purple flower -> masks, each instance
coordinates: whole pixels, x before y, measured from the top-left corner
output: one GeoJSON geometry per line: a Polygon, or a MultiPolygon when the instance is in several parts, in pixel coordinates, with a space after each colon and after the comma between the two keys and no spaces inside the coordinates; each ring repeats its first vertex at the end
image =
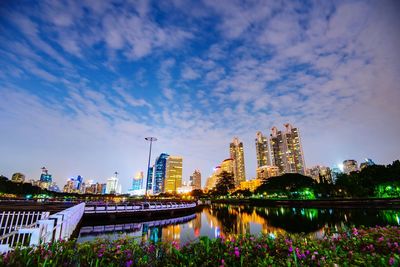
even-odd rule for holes
{"type": "Polygon", "coordinates": [[[393,257],[390,257],[389,261],[389,265],[393,265],[394,263],[395,262],[393,257]]]}
{"type": "Polygon", "coordinates": [[[290,253],[293,252],[293,249],[291,245],[289,248],[289,251],[290,253]]]}
{"type": "Polygon", "coordinates": [[[234,253],[237,258],[238,256],[239,258],[240,254],[238,247],[233,248],[235,249],[234,253]]]}
{"type": "Polygon", "coordinates": [[[131,267],[133,265],[133,261],[131,260],[130,260],[126,262],[126,267],[131,267]]]}

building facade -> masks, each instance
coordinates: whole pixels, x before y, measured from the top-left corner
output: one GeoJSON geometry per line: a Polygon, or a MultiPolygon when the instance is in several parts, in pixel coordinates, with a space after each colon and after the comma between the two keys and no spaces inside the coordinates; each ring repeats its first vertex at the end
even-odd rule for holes
{"type": "Polygon", "coordinates": [[[165,153],[163,153],[156,159],[154,167],[154,177],[153,182],[154,180],[153,189],[153,194],[158,194],[164,192],[165,192],[165,185],[166,173],[167,159],[169,155],[165,153]]]}
{"type": "Polygon", "coordinates": [[[14,173],[12,176],[11,181],[17,183],[24,183],[25,179],[25,175],[21,173],[14,173]]]}
{"type": "Polygon", "coordinates": [[[280,174],[289,173],[296,173],[305,174],[305,164],[303,151],[299,132],[298,128],[294,128],[291,124],[285,124],[285,131],[280,131],[275,127],[272,128],[270,138],[271,153],[272,165],[277,166],[279,169],[280,174]]]}
{"type": "Polygon", "coordinates": [[[118,178],[116,177],[109,177],[111,178],[107,179],[106,186],[106,194],[117,194],[121,193],[121,186],[119,184],[118,178]]]}
{"type": "Polygon", "coordinates": [[[190,178],[190,185],[191,185],[193,190],[200,190],[201,188],[201,174],[199,170],[195,170],[190,178]]]}
{"type": "Polygon", "coordinates": [[[270,152],[268,138],[262,134],[259,130],[256,134],[255,143],[256,148],[257,168],[264,166],[270,166],[271,164],[270,152]]]}
{"type": "Polygon", "coordinates": [[[267,179],[271,177],[279,176],[279,168],[276,166],[262,166],[258,168],[257,167],[256,174],[256,178],[259,179],[267,179]]]}
{"type": "Polygon", "coordinates": [[[358,164],[356,160],[350,159],[348,160],[344,160],[343,163],[343,172],[346,174],[350,174],[351,172],[355,172],[359,171],[358,166],[358,164]]]}
{"type": "Polygon", "coordinates": [[[233,161],[233,171],[234,177],[235,187],[239,186],[241,182],[246,181],[245,168],[244,156],[243,143],[239,141],[239,140],[236,136],[230,144],[230,157],[233,161]]]}
{"type": "Polygon", "coordinates": [[[177,189],[182,186],[182,161],[183,163],[182,157],[176,156],[169,156],[166,161],[166,173],[165,184],[165,188],[164,192],[169,193],[177,193],[177,189]]]}

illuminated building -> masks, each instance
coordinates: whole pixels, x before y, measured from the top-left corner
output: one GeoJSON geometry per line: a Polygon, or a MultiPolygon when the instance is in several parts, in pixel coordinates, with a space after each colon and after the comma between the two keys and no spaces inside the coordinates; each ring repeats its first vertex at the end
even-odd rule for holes
{"type": "Polygon", "coordinates": [[[257,168],[268,165],[268,166],[271,165],[269,146],[267,137],[263,135],[259,130],[256,134],[255,144],[256,146],[257,166],[257,168]]]}
{"type": "Polygon", "coordinates": [[[233,171],[234,177],[235,187],[239,186],[240,182],[244,181],[246,180],[245,171],[244,153],[243,148],[243,143],[239,141],[239,140],[236,136],[230,144],[230,158],[233,159],[233,171]]]}
{"type": "Polygon", "coordinates": [[[118,178],[115,176],[113,177],[109,177],[111,178],[107,179],[106,186],[106,194],[119,194],[121,191],[121,187],[118,182],[118,178]]]}
{"type": "Polygon", "coordinates": [[[331,175],[331,170],[329,167],[321,166],[318,165],[308,169],[308,175],[313,178],[316,182],[321,183],[333,183],[332,174],[331,175]]]}
{"type": "Polygon", "coordinates": [[[154,177],[154,170],[155,166],[154,165],[151,167],[149,167],[148,172],[148,177],[146,190],[148,191],[148,194],[152,194],[152,191],[151,193],[154,177]]]}
{"type": "Polygon", "coordinates": [[[71,179],[68,179],[66,184],[63,189],[63,192],[68,193],[75,193],[75,191],[76,191],[74,178],[69,178],[71,179]]]}
{"type": "Polygon", "coordinates": [[[154,179],[153,190],[153,194],[158,194],[164,192],[165,192],[165,187],[166,171],[167,159],[169,155],[165,153],[163,153],[156,159],[154,169],[154,179]]]}
{"type": "Polygon", "coordinates": [[[166,161],[166,173],[165,184],[165,188],[164,192],[169,193],[176,193],[178,188],[182,186],[182,157],[176,156],[169,156],[166,161]]]}
{"type": "Polygon", "coordinates": [[[272,165],[279,167],[280,174],[289,173],[296,173],[305,174],[305,164],[303,152],[300,137],[299,131],[297,128],[293,128],[291,124],[285,124],[285,132],[280,131],[275,127],[273,127],[271,132],[270,139],[272,165]]]}
{"type": "Polygon", "coordinates": [[[226,159],[221,163],[220,168],[220,172],[224,172],[223,171],[233,174],[234,174],[234,160],[231,158],[227,158],[229,159],[226,159]]]}
{"type": "Polygon", "coordinates": [[[194,171],[192,176],[190,176],[190,185],[192,186],[193,190],[201,189],[201,174],[199,170],[196,170],[194,171]]]}
{"type": "Polygon", "coordinates": [[[42,173],[39,180],[40,182],[40,187],[44,189],[46,189],[51,185],[52,181],[52,175],[48,173],[48,170],[44,167],[42,167],[42,173]]]}
{"type": "Polygon", "coordinates": [[[249,191],[253,192],[261,185],[263,181],[260,179],[254,179],[252,180],[244,181],[240,183],[239,188],[241,190],[249,190],[249,191]]]}
{"type": "Polygon", "coordinates": [[[351,160],[347,160],[343,161],[343,172],[346,174],[350,174],[351,172],[355,172],[359,171],[358,166],[358,164],[356,160],[349,159],[351,160]]]}
{"type": "Polygon", "coordinates": [[[257,167],[256,174],[256,178],[259,179],[266,179],[272,177],[279,176],[279,168],[276,166],[262,166],[258,168],[257,167]]]}
{"type": "Polygon", "coordinates": [[[14,173],[12,176],[11,181],[17,183],[23,183],[25,180],[25,175],[21,173],[14,173]]]}
{"type": "Polygon", "coordinates": [[[216,166],[218,167],[214,168],[214,171],[211,176],[210,175],[206,181],[205,190],[211,190],[216,187],[217,181],[218,181],[218,177],[221,172],[221,166],[216,166]]]}
{"type": "Polygon", "coordinates": [[[145,174],[141,171],[142,172],[138,172],[133,179],[132,188],[134,190],[141,190],[142,188],[143,181],[144,175],[145,174]]]}
{"type": "Polygon", "coordinates": [[[371,166],[375,165],[374,161],[372,159],[366,158],[365,161],[360,164],[360,170],[362,170],[367,167],[370,166],[371,166]]]}

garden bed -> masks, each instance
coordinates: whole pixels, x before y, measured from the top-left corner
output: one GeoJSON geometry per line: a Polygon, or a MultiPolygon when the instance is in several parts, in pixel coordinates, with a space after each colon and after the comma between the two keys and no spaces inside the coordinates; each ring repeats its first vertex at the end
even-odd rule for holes
{"type": "Polygon", "coordinates": [[[210,239],[205,237],[181,247],[177,242],[152,244],[148,243],[141,243],[129,237],[125,237],[112,241],[98,239],[94,241],[79,244],[73,241],[62,241],[44,245],[35,248],[17,249],[0,257],[0,266],[141,266],[392,266],[400,266],[400,227],[382,227],[352,229],[338,233],[330,232],[322,239],[313,239],[301,234],[245,236],[238,236],[226,238],[210,239]]]}

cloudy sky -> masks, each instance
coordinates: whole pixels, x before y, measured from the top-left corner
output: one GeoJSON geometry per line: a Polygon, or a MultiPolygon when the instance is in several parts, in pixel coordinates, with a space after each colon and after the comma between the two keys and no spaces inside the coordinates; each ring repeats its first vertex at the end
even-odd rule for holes
{"type": "Polygon", "coordinates": [[[100,1],[93,0],[65,1],[6,1],[0,2],[0,173],[9,177],[18,170],[31,178],[39,178],[41,166],[46,166],[59,185],[63,185],[68,177],[79,174],[88,179],[103,182],[117,170],[120,174],[124,192],[130,187],[130,178],[138,171],[147,169],[148,145],[143,137],[156,136],[159,140],[154,144],[153,159],[162,152],[183,156],[184,181],[197,167],[205,178],[213,168],[229,155],[229,142],[237,135],[244,143],[247,179],[254,177],[256,164],[254,140],[257,129],[269,135],[272,125],[281,128],[287,121],[300,128],[307,167],[318,164],[331,166],[349,158],[360,160],[368,156],[379,163],[387,164],[400,157],[400,1],[235,1],[231,0],[175,1],[100,1]]]}

